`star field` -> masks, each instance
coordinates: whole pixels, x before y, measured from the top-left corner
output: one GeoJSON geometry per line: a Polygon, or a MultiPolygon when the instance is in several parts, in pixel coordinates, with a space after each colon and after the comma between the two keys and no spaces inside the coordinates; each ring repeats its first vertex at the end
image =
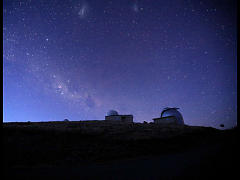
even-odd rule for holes
{"type": "Polygon", "coordinates": [[[152,121],[152,118],[159,116],[163,107],[179,107],[186,124],[218,127],[222,123],[228,128],[235,126],[237,121],[237,67],[237,56],[236,1],[232,0],[188,0],[184,1],[172,0],[165,1],[147,0],[101,0],[43,0],[39,1],[27,0],[3,0],[3,7],[3,98],[4,121],[60,121],[66,118],[70,120],[88,120],[103,119],[109,109],[116,109],[121,114],[133,114],[135,122],[152,121]]]}

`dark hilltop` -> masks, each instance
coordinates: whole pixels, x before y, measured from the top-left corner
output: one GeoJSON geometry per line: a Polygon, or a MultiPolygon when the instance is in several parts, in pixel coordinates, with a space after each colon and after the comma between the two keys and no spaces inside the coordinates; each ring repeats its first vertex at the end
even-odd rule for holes
{"type": "Polygon", "coordinates": [[[205,127],[181,125],[162,125],[150,123],[112,123],[104,121],[65,121],[61,122],[47,122],[3,123],[4,171],[4,176],[8,179],[12,178],[43,177],[71,178],[90,179],[179,179],[183,177],[191,177],[197,179],[207,178],[211,176],[218,177],[229,177],[234,175],[236,167],[234,163],[237,157],[237,128],[226,130],[220,130],[209,127],[205,127]]]}

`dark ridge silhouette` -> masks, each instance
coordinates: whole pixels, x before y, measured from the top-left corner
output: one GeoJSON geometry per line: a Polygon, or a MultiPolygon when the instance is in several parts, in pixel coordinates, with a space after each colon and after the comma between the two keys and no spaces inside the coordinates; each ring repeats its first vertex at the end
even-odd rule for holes
{"type": "Polygon", "coordinates": [[[64,178],[75,177],[83,179],[150,179],[169,178],[173,179],[186,176],[205,178],[209,173],[214,176],[219,176],[227,173],[234,174],[234,164],[236,153],[236,128],[229,130],[219,130],[208,127],[168,125],[159,125],[147,123],[134,123],[130,124],[118,123],[106,123],[105,121],[67,122],[64,121],[60,122],[3,123],[4,170],[5,176],[9,178],[40,177],[46,177],[50,176],[60,178],[64,178]]]}

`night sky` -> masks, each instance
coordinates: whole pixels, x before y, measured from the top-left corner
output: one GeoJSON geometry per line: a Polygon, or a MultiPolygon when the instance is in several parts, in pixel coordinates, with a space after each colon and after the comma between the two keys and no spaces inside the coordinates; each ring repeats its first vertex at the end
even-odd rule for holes
{"type": "Polygon", "coordinates": [[[135,122],[152,122],[152,118],[159,117],[164,107],[179,107],[186,124],[218,127],[223,123],[227,129],[237,124],[237,43],[236,0],[111,0],[28,0],[22,1],[4,0],[3,5],[3,98],[4,122],[19,121],[61,121],[66,118],[70,120],[103,120],[108,110],[115,109],[121,114],[133,114],[135,122]]]}

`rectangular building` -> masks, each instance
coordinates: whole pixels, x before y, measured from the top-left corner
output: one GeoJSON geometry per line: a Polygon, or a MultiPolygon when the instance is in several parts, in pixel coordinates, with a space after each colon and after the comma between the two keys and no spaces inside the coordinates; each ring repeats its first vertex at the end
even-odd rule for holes
{"type": "Polygon", "coordinates": [[[109,116],[105,116],[105,120],[108,121],[116,122],[131,123],[133,122],[133,115],[113,115],[109,116]]]}
{"type": "Polygon", "coordinates": [[[172,116],[167,116],[169,117],[165,117],[155,118],[153,119],[154,123],[159,124],[177,124],[177,120],[176,117],[172,116]]]}

